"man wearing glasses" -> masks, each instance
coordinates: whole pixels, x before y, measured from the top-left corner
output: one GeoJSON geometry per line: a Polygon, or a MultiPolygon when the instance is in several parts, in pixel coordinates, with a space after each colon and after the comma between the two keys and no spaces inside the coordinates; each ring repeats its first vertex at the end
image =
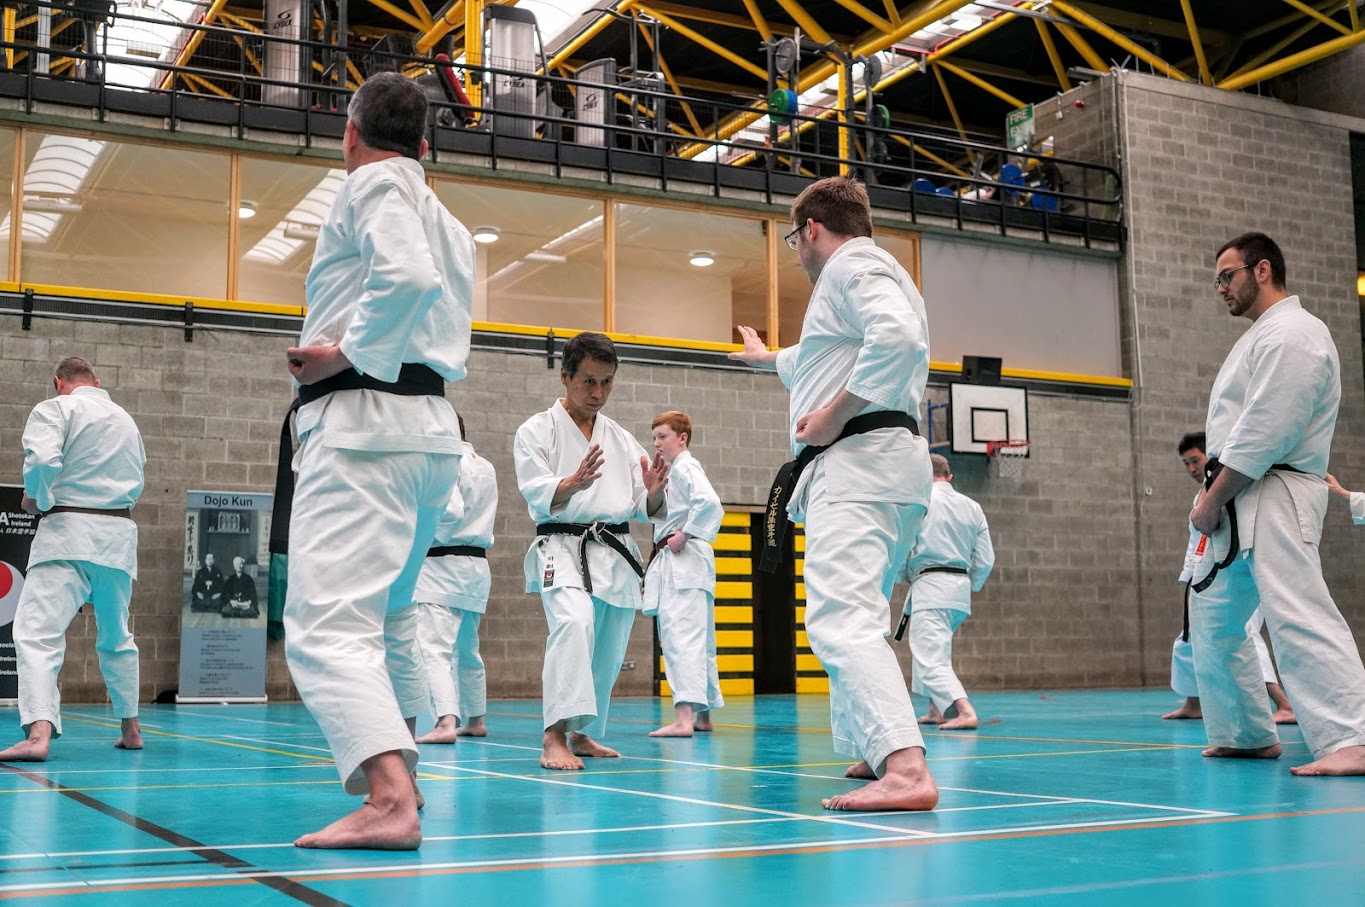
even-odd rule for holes
{"type": "MultiPolygon", "coordinates": [[[[873,242],[869,200],[863,185],[839,176],[815,182],[792,205],[792,231],[785,237],[814,285],[798,345],[770,352],[752,328],[739,326],[745,349],[730,356],[756,367],[774,369],[791,392],[790,433],[795,460],[780,472],[765,525],[785,527],[785,516],[805,523],[806,626],[812,649],[829,674],[835,749],[860,759],[845,775],[872,783],[822,801],[826,808],[838,810],[930,810],[938,803],[938,791],[925,762],[924,745],[899,663],[887,640],[889,597],[896,573],[917,536],[930,499],[932,475],[927,446],[913,423],[927,383],[929,351],[924,301],[905,269],[873,242]]],[[[781,538],[770,531],[768,547],[780,551],[781,538]]]]}
{"type": "Polygon", "coordinates": [[[1263,689],[1254,647],[1244,626],[1258,605],[1265,616],[1286,688],[1315,761],[1290,769],[1295,775],[1365,775],[1365,671],[1351,633],[1323,581],[1318,546],[1329,493],[1324,481],[1341,393],[1338,356],[1328,328],[1285,291],[1285,260],[1277,245],[1262,233],[1247,233],[1222,246],[1217,255],[1216,288],[1231,314],[1253,322],[1226,358],[1211,391],[1206,429],[1210,462],[1205,486],[1190,517],[1202,536],[1193,561],[1194,591],[1190,615],[1197,676],[1209,746],[1205,757],[1277,758],[1282,751],[1263,689]]]}

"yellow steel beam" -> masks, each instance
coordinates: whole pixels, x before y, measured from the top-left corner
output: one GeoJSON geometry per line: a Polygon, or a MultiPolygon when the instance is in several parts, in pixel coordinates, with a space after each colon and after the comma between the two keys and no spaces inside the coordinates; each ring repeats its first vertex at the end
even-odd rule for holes
{"type": "Polygon", "coordinates": [[[775,33],[757,6],[756,0],[743,0],[746,9],[755,28],[765,41],[772,41],[775,33]]]}
{"type": "MultiPolygon", "coordinates": [[[[1300,12],[1289,13],[1242,33],[1237,36],[1240,41],[1245,42],[1261,36],[1278,30],[1284,26],[1302,21],[1303,16],[1300,12]]],[[[1341,0],[1321,0],[1313,5],[1313,10],[1331,15],[1347,4],[1341,0]]]]}
{"type": "Polygon", "coordinates": [[[1182,81],[1191,81],[1187,75],[1138,44],[1087,13],[1061,0],[1053,0],[1051,8],[1073,19],[1104,37],[1130,54],[1147,63],[1170,78],[1182,81]]]}
{"type": "Polygon", "coordinates": [[[1201,82],[1207,85],[1213,85],[1213,78],[1209,70],[1198,28],[1189,0],[1180,0],[1182,9],[1195,55],[1201,82]]]}
{"type": "Polygon", "coordinates": [[[257,75],[263,74],[263,67],[256,57],[246,45],[244,39],[239,37],[233,36],[233,40],[242,52],[245,58],[252,66],[257,75]]]}
{"type": "MultiPolygon", "coordinates": [[[[1073,5],[1115,28],[1124,28],[1139,32],[1143,32],[1162,37],[1169,37],[1183,40],[1188,37],[1188,30],[1183,22],[1156,18],[1145,13],[1117,9],[1083,0],[1067,0],[1073,5]]],[[[1229,33],[1208,28],[1202,30],[1206,40],[1213,44],[1229,44],[1233,38],[1229,33]]]]}
{"type": "Polygon", "coordinates": [[[443,38],[455,30],[465,25],[465,0],[455,0],[441,16],[439,20],[434,21],[415,42],[415,54],[420,55],[426,55],[443,38]]]}
{"type": "MultiPolygon", "coordinates": [[[[603,14],[587,28],[553,55],[547,63],[547,69],[569,58],[579,49],[585,45],[615,20],[613,16],[607,14],[603,14]]],[[[624,0],[615,7],[617,12],[626,12],[636,5],[634,0],[624,0]]],[[[468,58],[468,46],[470,30],[467,25],[466,38],[466,55],[468,58]]],[[[482,0],[467,0],[467,2],[482,2],[482,0]]]]}
{"type": "Polygon", "coordinates": [[[637,9],[657,19],[668,28],[750,73],[766,83],[767,75],[766,70],[739,56],[721,45],[647,4],[641,3],[636,5],[637,9]]]}
{"type": "MultiPolygon", "coordinates": [[[[1317,22],[1311,19],[1307,19],[1291,32],[1283,36],[1273,44],[1234,71],[1226,78],[1236,78],[1261,66],[1279,54],[1282,50],[1291,45],[1318,26],[1317,22]]],[[[1333,12],[1352,0],[1337,0],[1329,4],[1329,8],[1333,8],[1333,12]]],[[[1293,17],[1298,20],[1302,17],[1293,17]]]]}
{"type": "Polygon", "coordinates": [[[431,13],[422,0],[407,0],[412,11],[423,24],[426,29],[431,29],[434,25],[434,19],[431,13]]]}
{"type": "MultiPolygon", "coordinates": [[[[0,21],[0,36],[7,45],[12,45],[15,41],[17,10],[7,5],[4,9],[0,21]]],[[[14,48],[6,45],[5,52],[6,68],[12,69],[14,65],[14,48]]]]}
{"type": "Polygon", "coordinates": [[[940,60],[934,65],[941,67],[958,76],[1017,108],[1027,106],[1025,102],[1018,98],[963,69],[944,60],[940,60]]]}
{"type": "Polygon", "coordinates": [[[856,0],[835,0],[839,5],[874,27],[884,32],[890,32],[894,27],[891,22],[873,13],[856,0]]]}
{"type": "Polygon", "coordinates": [[[1217,87],[1228,90],[1237,90],[1275,77],[1360,45],[1365,41],[1365,31],[1361,31],[1339,37],[1221,82],[1217,87]]]}
{"type": "Polygon", "coordinates": [[[937,164],[947,171],[964,178],[970,177],[969,173],[935,154],[928,151],[904,136],[893,133],[890,138],[937,164]]]}
{"type": "MultiPolygon", "coordinates": [[[[172,87],[175,77],[174,69],[185,66],[201,44],[205,36],[206,32],[202,30],[195,30],[172,64],[173,69],[163,78],[160,87],[164,90],[172,87]]],[[[203,15],[201,24],[205,26],[211,25],[227,3],[227,0],[213,0],[203,15]]]]}
{"type": "MultiPolygon", "coordinates": [[[[965,70],[986,78],[1003,79],[1024,83],[1042,85],[1051,88],[1058,84],[1054,77],[1047,75],[1039,75],[1010,67],[997,65],[973,60],[969,62],[963,59],[956,59],[956,65],[965,70]]],[[[1037,22],[1042,20],[1031,20],[1037,22]]]]}
{"type": "Polygon", "coordinates": [[[1086,61],[1089,67],[1100,72],[1105,72],[1109,70],[1109,65],[1079,33],[1075,28],[1070,25],[1059,23],[1054,23],[1058,31],[1086,61]]]}
{"type": "MultiPolygon", "coordinates": [[[[656,51],[650,31],[643,23],[637,23],[639,30],[658,63],[661,71],[674,94],[681,98],[683,94],[670,68],[660,53],[656,51]]],[[[702,128],[689,103],[680,100],[681,107],[693,128],[695,137],[700,137],[703,133],[702,128]]],[[[677,129],[681,134],[686,134],[683,130],[677,129]]]]}
{"type": "Polygon", "coordinates": [[[934,64],[931,68],[946,102],[952,119],[957,128],[959,135],[963,140],[967,139],[966,132],[939,64],[934,64]]]}
{"type": "Polygon", "coordinates": [[[779,4],[792,20],[801,28],[804,33],[818,43],[823,44],[833,43],[833,39],[811,16],[796,0],[778,0],[779,4]]]}
{"type": "MultiPolygon", "coordinates": [[[[1352,29],[1316,10],[1299,0],[1283,0],[1290,6],[1345,35],[1352,35],[1352,29]]],[[[1354,10],[1355,4],[1351,2],[1350,7],[1354,10]]]]}
{"type": "Polygon", "coordinates": [[[366,0],[371,4],[411,27],[415,32],[424,32],[428,26],[417,16],[405,10],[386,0],[366,0]]]}
{"type": "Polygon", "coordinates": [[[1356,31],[1360,30],[1360,25],[1359,16],[1356,4],[1353,2],[1348,4],[1349,17],[1351,25],[1352,31],[1356,31]]]}
{"type": "MultiPolygon", "coordinates": [[[[465,20],[464,31],[464,58],[468,66],[483,66],[483,35],[482,14],[487,0],[465,0],[464,5],[465,20]]],[[[476,111],[482,105],[482,80],[471,76],[466,78],[465,90],[472,109],[476,111]]],[[[475,117],[479,120],[483,119],[482,113],[476,113],[475,117]]]]}
{"type": "Polygon", "coordinates": [[[351,77],[357,86],[364,82],[364,77],[359,70],[352,59],[348,56],[346,62],[347,70],[351,77]]]}
{"type": "Polygon", "coordinates": [[[838,129],[838,151],[840,175],[847,175],[849,170],[848,162],[852,155],[850,111],[852,100],[849,89],[851,80],[851,67],[840,59],[837,66],[837,96],[836,94],[838,129]]]}
{"type": "Polygon", "coordinates": [[[901,23],[901,15],[893,0],[883,0],[883,4],[889,20],[893,26],[899,26],[901,23]]]}
{"type": "Polygon", "coordinates": [[[1034,23],[1057,79],[1059,85],[1063,91],[1069,91],[1072,87],[1064,65],[1045,21],[1040,19],[1033,19],[1034,23]]]}
{"type": "Polygon", "coordinates": [[[238,30],[246,31],[258,34],[262,33],[262,29],[253,22],[236,15],[225,12],[220,13],[220,18],[238,30]]]}
{"type": "Polygon", "coordinates": [[[218,96],[225,98],[232,99],[233,95],[210,82],[206,79],[194,73],[183,73],[182,75],[185,80],[196,84],[218,96]]]}

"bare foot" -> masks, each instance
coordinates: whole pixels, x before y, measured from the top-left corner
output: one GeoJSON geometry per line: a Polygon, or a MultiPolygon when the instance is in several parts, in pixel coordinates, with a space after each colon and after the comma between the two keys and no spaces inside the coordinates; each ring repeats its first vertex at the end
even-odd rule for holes
{"type": "Polygon", "coordinates": [[[417,850],[422,839],[419,817],[414,804],[410,800],[403,803],[389,803],[384,808],[368,802],[355,811],[319,831],[298,838],[294,843],[299,848],[327,849],[417,850]]]}
{"type": "MultiPolygon", "coordinates": [[[[415,772],[410,775],[412,789],[414,794],[416,804],[416,808],[419,812],[425,808],[425,799],[418,786],[415,772]]],[[[362,805],[369,805],[371,801],[370,795],[366,795],[362,800],[362,805]]]]}
{"type": "Polygon", "coordinates": [[[843,775],[847,778],[873,781],[877,779],[875,774],[865,761],[862,761],[849,767],[843,775]]]}
{"type": "Polygon", "coordinates": [[[698,712],[694,717],[693,726],[693,730],[697,732],[711,732],[713,729],[713,724],[709,710],[698,712]]]}
{"type": "Polygon", "coordinates": [[[143,750],[143,742],[140,730],[140,724],[138,718],[121,719],[121,737],[114,744],[115,748],[131,750],[143,750]]]}
{"type": "Polygon", "coordinates": [[[479,716],[469,720],[468,722],[460,727],[457,732],[457,736],[464,737],[477,737],[481,738],[487,736],[487,730],[483,716],[479,716]]]}
{"type": "Polygon", "coordinates": [[[693,736],[694,726],[693,722],[684,720],[680,718],[672,723],[649,733],[649,737],[662,737],[689,738],[693,736]]]}
{"type": "Polygon", "coordinates": [[[1275,724],[1297,724],[1297,718],[1292,708],[1283,708],[1275,711],[1272,715],[1275,724]]]}
{"type": "Polygon", "coordinates": [[[1340,749],[1318,760],[1301,766],[1291,767],[1291,773],[1298,776],[1356,776],[1365,775],[1365,746],[1348,746],[1340,749]]]}
{"type": "Polygon", "coordinates": [[[1202,719],[1202,709],[1199,708],[1191,709],[1187,706],[1182,706],[1176,710],[1163,714],[1162,718],[1166,720],[1193,719],[1202,719]]]}
{"type": "Polygon", "coordinates": [[[44,762],[48,758],[50,741],[46,739],[38,740],[28,738],[0,752],[0,762],[44,762]]]}
{"type": "Polygon", "coordinates": [[[917,722],[921,724],[940,725],[946,720],[943,715],[935,706],[931,704],[928,712],[924,715],[917,718],[917,722]]]}
{"type": "Polygon", "coordinates": [[[974,713],[964,715],[960,713],[957,717],[943,721],[938,727],[942,730],[964,730],[977,729],[979,725],[979,721],[977,717],[974,713]]]}
{"type": "Polygon", "coordinates": [[[570,733],[568,737],[573,754],[580,757],[613,758],[620,758],[620,752],[600,744],[585,735],[574,733],[570,733]]]}
{"type": "Polygon", "coordinates": [[[584,769],[584,762],[570,750],[566,742],[563,734],[557,734],[551,731],[546,731],[543,740],[543,749],[539,764],[545,769],[574,771],[584,769]]]}
{"type": "Polygon", "coordinates": [[[822,800],[822,804],[826,809],[845,811],[922,811],[934,809],[938,802],[939,796],[937,786],[927,772],[920,777],[913,779],[900,775],[889,775],[850,792],[822,800]]]}
{"type": "Polygon", "coordinates": [[[1214,758],[1267,759],[1278,759],[1282,752],[1281,745],[1277,743],[1266,747],[1250,749],[1241,749],[1226,747],[1209,747],[1203,751],[1202,756],[1214,758]]]}
{"type": "Polygon", "coordinates": [[[431,731],[414,739],[417,744],[454,744],[458,735],[456,718],[452,715],[445,715],[440,717],[431,731]]]}

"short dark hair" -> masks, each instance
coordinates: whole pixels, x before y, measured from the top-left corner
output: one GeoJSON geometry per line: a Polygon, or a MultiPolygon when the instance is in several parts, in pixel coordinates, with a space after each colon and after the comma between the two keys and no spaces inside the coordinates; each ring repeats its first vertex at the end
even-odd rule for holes
{"type": "Polygon", "coordinates": [[[1178,445],[1178,453],[1182,456],[1192,449],[1197,449],[1202,453],[1207,452],[1206,439],[1206,434],[1203,430],[1196,432],[1189,432],[1182,436],[1178,445]]]}
{"type": "Polygon", "coordinates": [[[421,145],[426,133],[428,100],[424,90],[413,80],[393,72],[382,72],[371,76],[359,87],[350,101],[348,116],[365,145],[374,150],[396,152],[413,159],[420,159],[421,145]]]}
{"type": "Polygon", "coordinates": [[[1266,234],[1258,232],[1247,232],[1225,243],[1216,253],[1214,261],[1229,249],[1235,249],[1241,256],[1244,265],[1254,265],[1265,259],[1270,263],[1273,284],[1278,288],[1286,287],[1286,265],[1284,256],[1278,245],[1266,234]]]}
{"type": "Polygon", "coordinates": [[[872,237],[872,227],[870,200],[863,184],[853,178],[840,176],[822,179],[810,185],[798,195],[791,208],[792,225],[798,227],[810,219],[819,223],[832,233],[843,237],[872,237]]]}
{"type": "Polygon", "coordinates": [[[456,413],[457,421],[462,441],[469,441],[466,432],[465,424],[461,414],[457,410],[456,413]]]}
{"type": "Polygon", "coordinates": [[[97,378],[91,363],[82,357],[71,356],[64,358],[57,364],[54,375],[65,383],[84,384],[94,384],[97,378]]]}
{"type": "Polygon", "coordinates": [[[562,372],[569,378],[573,377],[585,359],[589,359],[610,364],[614,367],[619,367],[619,359],[612,341],[605,335],[600,333],[586,332],[570,338],[566,343],[562,352],[561,365],[562,372]]]}

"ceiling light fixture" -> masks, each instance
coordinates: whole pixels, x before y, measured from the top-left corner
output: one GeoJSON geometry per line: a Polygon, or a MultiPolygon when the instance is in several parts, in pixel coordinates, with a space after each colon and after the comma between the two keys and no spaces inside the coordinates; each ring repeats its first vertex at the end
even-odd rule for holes
{"type": "Polygon", "coordinates": [[[499,231],[496,227],[486,226],[481,226],[475,228],[471,235],[475,242],[483,244],[487,244],[495,242],[501,237],[499,231]]]}
{"type": "Polygon", "coordinates": [[[245,220],[254,217],[257,212],[256,207],[254,202],[244,200],[239,203],[238,214],[239,219],[245,220]]]}
{"type": "Polygon", "coordinates": [[[693,251],[689,258],[689,263],[696,267],[708,267],[714,264],[716,259],[714,253],[707,251],[693,251]]]}

